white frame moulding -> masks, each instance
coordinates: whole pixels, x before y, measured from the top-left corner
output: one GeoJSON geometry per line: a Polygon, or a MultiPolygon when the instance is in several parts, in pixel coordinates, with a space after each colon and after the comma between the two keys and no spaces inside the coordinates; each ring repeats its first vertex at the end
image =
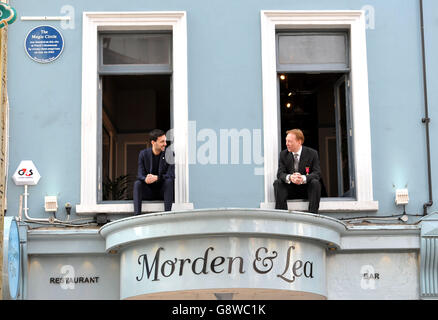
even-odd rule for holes
{"type": "MultiPolygon", "coordinates": [[[[175,202],[171,210],[188,210],[193,209],[193,204],[189,203],[188,140],[188,105],[187,48],[187,27],[185,11],[174,11],[170,12],[83,12],[82,49],[82,113],[81,136],[81,192],[80,204],[76,205],[76,213],[86,215],[102,213],[111,214],[130,214],[134,212],[133,203],[97,203],[97,175],[98,171],[97,156],[97,129],[98,59],[98,31],[138,30],[172,30],[173,34],[173,61],[173,114],[174,120],[173,141],[175,156],[175,202]]],[[[162,202],[143,202],[142,211],[147,212],[165,210],[162,202]]]]}
{"type": "MultiPolygon", "coordinates": [[[[351,201],[335,200],[321,200],[320,207],[320,212],[343,212],[378,211],[378,202],[373,200],[373,195],[370,122],[369,105],[365,14],[364,11],[263,11],[261,13],[261,41],[262,63],[264,146],[264,180],[265,202],[261,203],[260,208],[275,208],[275,198],[273,188],[278,166],[279,146],[278,135],[279,131],[278,118],[276,52],[276,43],[275,38],[277,29],[309,29],[328,29],[332,30],[341,29],[350,29],[351,84],[352,88],[353,149],[355,162],[355,175],[356,199],[351,201]]],[[[308,202],[298,201],[288,201],[288,209],[300,211],[307,210],[308,202]]],[[[282,139],[285,134],[281,133],[282,139]]]]}

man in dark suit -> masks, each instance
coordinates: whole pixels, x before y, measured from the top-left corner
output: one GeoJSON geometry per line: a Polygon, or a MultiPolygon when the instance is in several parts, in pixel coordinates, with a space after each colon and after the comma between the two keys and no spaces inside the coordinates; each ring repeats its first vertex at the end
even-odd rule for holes
{"type": "Polygon", "coordinates": [[[304,135],[300,129],[296,129],[287,131],[286,142],[287,149],[280,152],[277,179],[274,183],[274,188],[276,203],[275,209],[280,209],[287,210],[287,199],[309,199],[309,212],[318,214],[321,193],[320,170],[320,165],[317,151],[311,148],[303,146],[304,140],[304,135]]]}
{"type": "Polygon", "coordinates": [[[141,210],[142,200],[164,200],[165,211],[170,211],[174,200],[174,185],[175,173],[174,164],[169,164],[166,160],[165,154],[166,142],[166,136],[163,130],[155,129],[150,134],[152,147],[143,150],[139,153],[138,164],[138,172],[137,179],[134,184],[133,194],[134,202],[134,209],[135,215],[141,214],[141,210]]]}

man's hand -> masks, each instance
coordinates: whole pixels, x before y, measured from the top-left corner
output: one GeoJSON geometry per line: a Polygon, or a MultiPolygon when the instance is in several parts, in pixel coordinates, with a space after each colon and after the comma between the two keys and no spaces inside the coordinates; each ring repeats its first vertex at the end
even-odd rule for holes
{"type": "Polygon", "coordinates": [[[151,184],[157,181],[158,180],[158,176],[150,174],[149,173],[146,177],[145,181],[147,184],[151,184]]]}
{"type": "Polygon", "coordinates": [[[290,176],[290,178],[291,182],[295,184],[300,185],[304,183],[304,181],[301,174],[297,172],[296,172],[290,176]]]}

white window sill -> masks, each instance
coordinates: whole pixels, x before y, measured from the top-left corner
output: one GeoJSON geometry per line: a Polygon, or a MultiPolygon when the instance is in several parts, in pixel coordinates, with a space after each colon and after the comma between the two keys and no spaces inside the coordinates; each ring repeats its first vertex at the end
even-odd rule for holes
{"type": "MultiPolygon", "coordinates": [[[[349,201],[335,200],[321,199],[320,203],[319,212],[322,213],[349,212],[376,211],[378,211],[378,201],[357,201],[353,200],[349,201]]],[[[307,211],[309,203],[308,201],[296,200],[287,200],[288,210],[295,211],[307,211]]],[[[261,203],[260,208],[263,209],[275,209],[275,203],[271,202],[266,203],[261,203]]]]}
{"type": "MultiPolygon", "coordinates": [[[[134,215],[134,207],[132,201],[126,203],[90,204],[80,204],[76,205],[76,213],[79,215],[93,215],[102,213],[107,214],[121,214],[134,215]]],[[[153,212],[159,212],[164,211],[164,203],[161,201],[142,201],[142,213],[153,212]]],[[[172,211],[187,210],[194,210],[193,203],[183,203],[175,204],[175,202],[172,206],[172,211]]]]}

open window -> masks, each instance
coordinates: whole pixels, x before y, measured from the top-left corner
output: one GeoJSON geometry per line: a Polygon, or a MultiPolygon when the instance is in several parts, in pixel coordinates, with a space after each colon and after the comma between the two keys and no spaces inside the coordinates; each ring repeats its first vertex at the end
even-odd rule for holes
{"type": "MultiPolygon", "coordinates": [[[[360,11],[261,11],[263,91],[263,107],[265,200],[261,205],[262,208],[274,208],[275,198],[273,192],[273,183],[276,178],[279,152],[285,148],[285,131],[298,127],[304,131],[306,145],[317,150],[320,157],[323,187],[320,212],[341,212],[374,211],[378,210],[378,202],[373,200],[371,153],[371,145],[365,27],[364,13],[360,11]]],[[[308,204],[304,201],[288,201],[289,210],[306,210],[308,204]]]]}
{"type": "Polygon", "coordinates": [[[295,128],[301,129],[305,136],[305,145],[318,151],[321,167],[322,197],[345,198],[354,198],[354,171],[352,151],[352,130],[350,94],[349,86],[350,68],[348,43],[349,39],[348,30],[328,31],[313,31],[277,32],[277,71],[279,75],[279,113],[281,125],[280,141],[282,151],[286,148],[284,136],[286,131],[295,128]]]}
{"type": "Polygon", "coordinates": [[[101,201],[114,200],[132,200],[132,187],[137,175],[138,156],[140,151],[150,146],[147,133],[156,128],[161,129],[166,132],[171,128],[170,97],[170,91],[171,75],[125,75],[101,75],[102,92],[101,96],[102,114],[102,188],[101,201]]]}
{"type": "Polygon", "coordinates": [[[171,45],[171,33],[143,32],[129,33],[125,32],[99,33],[99,59],[99,84],[101,135],[101,171],[98,175],[98,201],[120,201],[133,199],[133,186],[137,173],[138,156],[140,151],[150,146],[147,133],[156,128],[160,129],[166,132],[171,129],[172,122],[170,109],[171,93],[170,89],[172,73],[171,58],[172,54],[171,45]]]}
{"type": "Polygon", "coordinates": [[[287,130],[298,128],[302,130],[305,136],[305,145],[317,150],[320,158],[322,187],[322,197],[343,198],[354,198],[354,170],[352,154],[352,132],[348,99],[348,75],[337,73],[280,73],[279,78],[279,109],[281,127],[279,140],[281,144],[281,150],[286,149],[284,136],[287,130]]]}
{"type": "MultiPolygon", "coordinates": [[[[193,205],[188,201],[188,139],[186,133],[188,129],[187,51],[186,12],[84,12],[82,34],[82,93],[81,144],[81,191],[80,202],[76,207],[76,213],[81,215],[110,214],[133,214],[132,191],[132,183],[137,171],[138,152],[148,146],[147,133],[157,127],[165,131],[172,129],[169,142],[175,154],[175,202],[172,210],[192,209],[193,205]],[[117,179],[127,175],[127,180],[123,186],[110,195],[107,187],[117,184],[117,179]]],[[[142,212],[164,211],[163,203],[143,202],[142,212]]]]}

